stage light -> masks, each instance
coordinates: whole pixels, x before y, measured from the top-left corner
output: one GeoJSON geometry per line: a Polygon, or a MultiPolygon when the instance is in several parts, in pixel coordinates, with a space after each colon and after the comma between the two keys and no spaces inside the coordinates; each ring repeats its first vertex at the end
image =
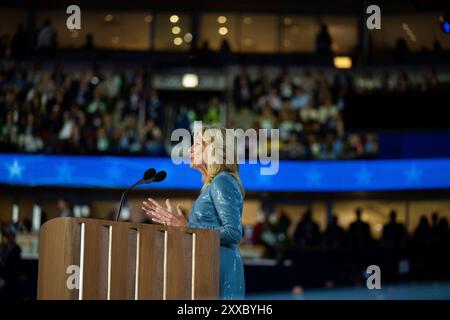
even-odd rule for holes
{"type": "Polygon", "coordinates": [[[219,28],[218,33],[221,35],[226,35],[228,32],[228,28],[224,27],[220,27],[222,28],[219,28]]]}
{"type": "Polygon", "coordinates": [[[348,69],[352,67],[352,61],[350,57],[344,56],[336,56],[338,57],[334,57],[334,66],[339,69],[348,69]]]}
{"type": "Polygon", "coordinates": [[[109,14],[107,14],[104,19],[105,22],[111,22],[113,19],[113,15],[109,14]]]}
{"type": "Polygon", "coordinates": [[[147,15],[144,19],[145,22],[147,23],[151,23],[153,19],[152,15],[147,15]]]}
{"type": "Polygon", "coordinates": [[[192,41],[193,37],[191,33],[186,33],[184,36],[184,40],[186,43],[190,43],[192,41]]]}
{"type": "Polygon", "coordinates": [[[181,28],[177,26],[173,26],[171,30],[173,34],[179,34],[181,32],[181,28]]]}
{"type": "Polygon", "coordinates": [[[171,16],[170,17],[170,22],[174,23],[178,22],[179,18],[177,15],[173,15],[171,16]]]}
{"type": "Polygon", "coordinates": [[[182,44],[183,43],[183,39],[180,37],[175,37],[173,41],[174,45],[178,46],[182,44]]]}
{"type": "Polygon", "coordinates": [[[227,22],[227,18],[224,16],[220,16],[217,18],[217,22],[220,24],[223,24],[227,22]]]}
{"type": "Polygon", "coordinates": [[[251,17],[247,16],[243,18],[243,20],[244,24],[248,24],[247,25],[251,24],[253,20],[252,19],[251,17]]]}
{"type": "Polygon", "coordinates": [[[182,86],[185,88],[194,88],[198,86],[198,76],[195,74],[184,74],[182,78],[182,86]]]}

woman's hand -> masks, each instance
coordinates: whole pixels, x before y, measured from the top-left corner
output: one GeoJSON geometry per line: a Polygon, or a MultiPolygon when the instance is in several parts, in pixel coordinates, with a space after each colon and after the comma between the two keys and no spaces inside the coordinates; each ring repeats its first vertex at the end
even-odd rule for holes
{"type": "Polygon", "coordinates": [[[185,226],[189,223],[184,216],[179,204],[178,203],[176,210],[178,211],[175,213],[169,200],[170,199],[166,199],[166,207],[160,206],[153,198],[148,198],[147,201],[143,201],[143,206],[142,208],[147,215],[149,215],[152,221],[161,224],[168,226],[185,226]]]}

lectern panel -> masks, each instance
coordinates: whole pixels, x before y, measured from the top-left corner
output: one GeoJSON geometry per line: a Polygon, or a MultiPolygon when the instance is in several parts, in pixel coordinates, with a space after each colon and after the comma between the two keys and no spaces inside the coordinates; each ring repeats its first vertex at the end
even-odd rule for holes
{"type": "Polygon", "coordinates": [[[154,226],[144,225],[139,228],[139,252],[138,275],[139,279],[138,284],[138,295],[137,299],[147,299],[145,300],[163,299],[164,285],[164,245],[165,231],[154,226]]]}
{"type": "Polygon", "coordinates": [[[196,256],[195,274],[194,299],[217,299],[219,291],[219,269],[216,267],[220,265],[220,252],[219,250],[220,236],[218,232],[214,233],[204,230],[195,230],[196,240],[195,258],[196,256]]]}
{"type": "Polygon", "coordinates": [[[193,236],[184,229],[180,228],[180,229],[171,230],[168,236],[167,255],[167,299],[192,299],[191,293],[192,291],[192,258],[193,260],[192,250],[193,236]]]}
{"type": "Polygon", "coordinates": [[[45,223],[41,228],[38,285],[38,299],[183,299],[198,299],[217,298],[219,287],[219,235],[217,231],[200,229],[169,227],[158,225],[141,224],[81,218],[56,218],[45,223]]]}

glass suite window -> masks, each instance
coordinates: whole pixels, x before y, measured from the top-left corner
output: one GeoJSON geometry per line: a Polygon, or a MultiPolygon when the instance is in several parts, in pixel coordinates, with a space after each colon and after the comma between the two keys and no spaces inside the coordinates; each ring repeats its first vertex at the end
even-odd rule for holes
{"type": "Polygon", "coordinates": [[[38,28],[42,27],[46,18],[50,19],[54,28],[57,32],[58,43],[59,47],[68,48],[80,48],[85,45],[88,35],[92,35],[93,44],[97,48],[101,48],[123,50],[148,50],[150,47],[150,41],[151,23],[153,18],[151,14],[147,12],[101,11],[103,12],[91,11],[82,11],[81,22],[81,30],[68,30],[66,26],[66,20],[68,16],[65,12],[57,11],[38,11],[36,23],[38,28]]]}
{"type": "Polygon", "coordinates": [[[165,13],[159,13],[156,15],[155,28],[155,50],[172,51],[185,51],[189,50],[192,39],[191,22],[190,15],[184,13],[170,12],[165,13]]]}

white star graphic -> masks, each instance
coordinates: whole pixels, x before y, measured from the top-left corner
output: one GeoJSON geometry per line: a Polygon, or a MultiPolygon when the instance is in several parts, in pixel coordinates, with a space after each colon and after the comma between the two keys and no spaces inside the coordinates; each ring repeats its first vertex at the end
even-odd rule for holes
{"type": "Polygon", "coordinates": [[[19,161],[16,159],[15,158],[12,164],[6,165],[6,167],[9,172],[9,179],[11,179],[15,178],[20,179],[22,178],[22,174],[26,167],[22,165],[20,165],[19,161]]]}

